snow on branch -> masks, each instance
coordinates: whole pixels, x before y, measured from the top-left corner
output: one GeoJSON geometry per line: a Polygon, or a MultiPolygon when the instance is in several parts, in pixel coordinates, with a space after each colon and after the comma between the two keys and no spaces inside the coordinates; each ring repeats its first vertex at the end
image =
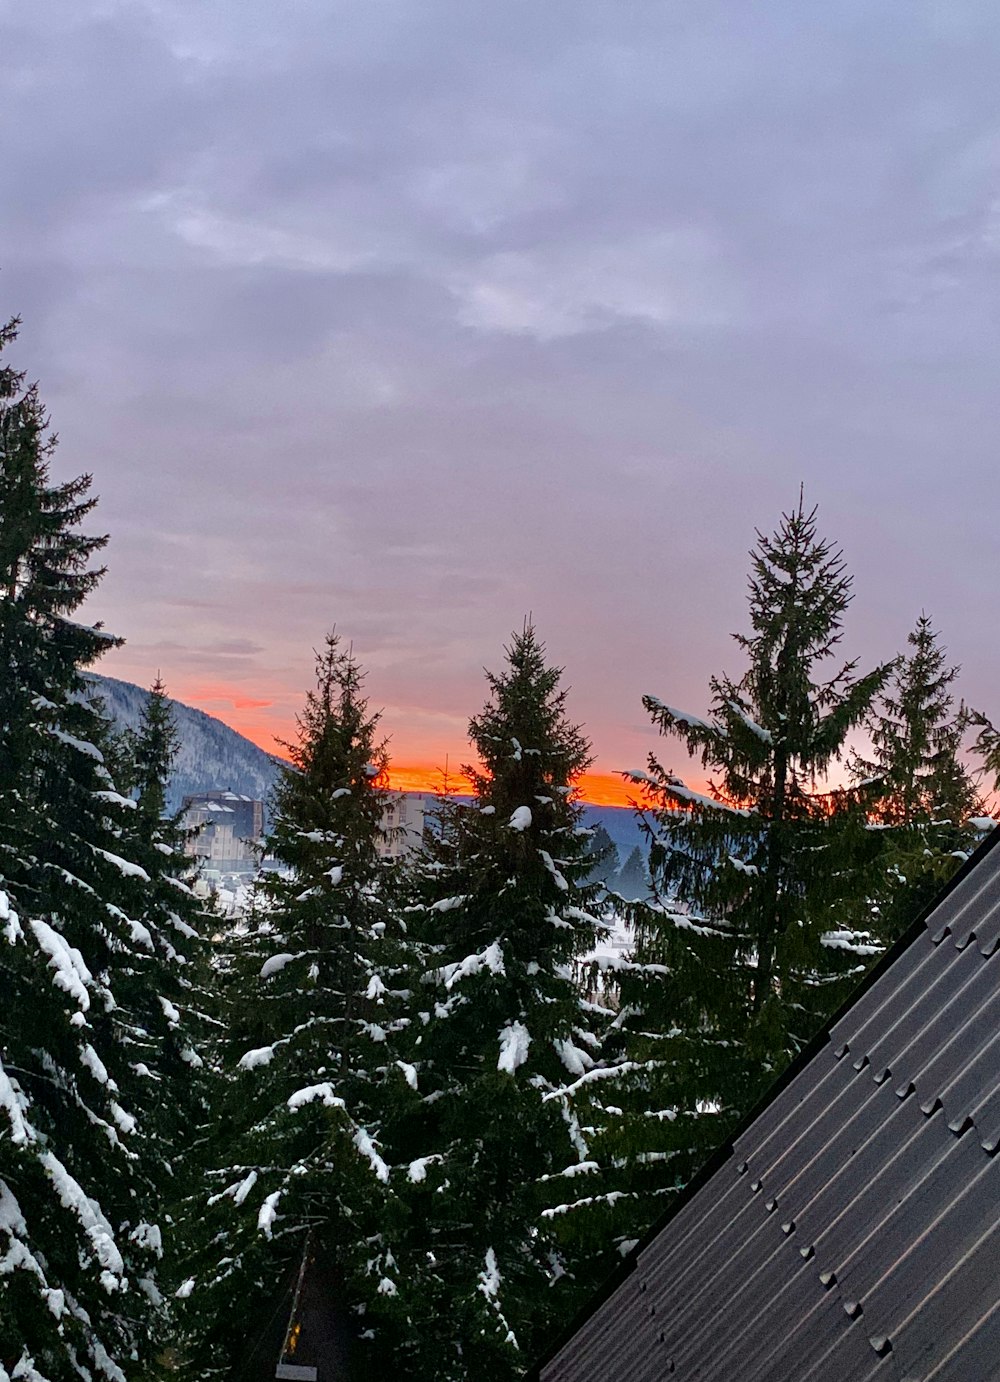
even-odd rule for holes
{"type": "Polygon", "coordinates": [[[113,790],[98,790],[91,793],[94,798],[108,803],[134,810],[137,808],[137,803],[134,799],[125,797],[113,790]]]}
{"type": "Polygon", "coordinates": [[[346,1106],[343,1100],[334,1094],[332,1084],[325,1082],[301,1089],[292,1094],[287,1101],[287,1105],[290,1110],[294,1110],[319,1100],[327,1107],[344,1109],[346,1106]]]}
{"type": "Polygon", "coordinates": [[[289,963],[302,956],[300,954],[293,954],[285,952],[273,956],[266,960],[262,966],[259,975],[260,979],[267,979],[279,972],[289,963]]]}
{"type": "Polygon", "coordinates": [[[237,1068],[248,1071],[264,1065],[270,1064],[275,1054],[275,1045],[259,1048],[255,1048],[245,1053],[237,1063],[237,1068]]]}
{"type": "Polygon", "coordinates": [[[700,808],[722,812],[743,817],[747,817],[753,814],[753,809],[737,807],[693,791],[679,781],[663,784],[660,789],[681,801],[685,801],[700,808]]]}
{"type": "Polygon", "coordinates": [[[258,1214],[257,1227],[269,1241],[272,1237],[272,1230],[277,1211],[277,1205],[283,1191],[280,1189],[268,1195],[261,1205],[258,1214]]]}
{"type": "Polygon", "coordinates": [[[731,934],[731,926],[726,920],[693,915],[671,909],[661,904],[651,902],[646,904],[650,910],[665,918],[678,929],[691,931],[703,935],[725,936],[731,934]]]}
{"type": "Polygon", "coordinates": [[[85,1012],[90,1008],[90,998],[86,985],[92,982],[92,976],[79,950],[69,945],[61,934],[41,920],[33,920],[29,923],[39,946],[49,957],[49,968],[55,970],[53,984],[75,999],[80,1009],[85,1012]]]}
{"type": "Polygon", "coordinates": [[[827,948],[843,950],[863,956],[881,954],[884,947],[863,940],[859,934],[848,930],[838,930],[823,933],[820,938],[820,943],[827,948]]]}
{"type": "Polygon", "coordinates": [[[119,870],[125,877],[135,877],[147,883],[151,882],[149,874],[140,866],[112,853],[94,846],[90,846],[93,852],[103,858],[119,870]]]}
{"type": "Polygon", "coordinates": [[[538,1179],[537,1183],[542,1183],[564,1178],[572,1178],[578,1175],[596,1172],[601,1169],[599,1163],[591,1160],[587,1160],[572,1164],[559,1172],[542,1175],[538,1179]]]}
{"type": "Polygon", "coordinates": [[[0,1110],[6,1112],[11,1130],[11,1139],[14,1145],[25,1145],[36,1140],[36,1133],[25,1116],[28,1105],[26,1097],[12,1081],[0,1061],[0,1110]]]}
{"type": "Polygon", "coordinates": [[[409,1163],[407,1175],[411,1183],[422,1183],[426,1178],[426,1171],[428,1166],[436,1162],[442,1162],[445,1158],[440,1154],[432,1154],[427,1156],[415,1159],[409,1163]]]}
{"type": "Polygon", "coordinates": [[[591,961],[601,973],[611,972],[634,973],[646,973],[664,976],[669,976],[673,972],[667,965],[649,962],[638,962],[630,961],[621,956],[611,955],[595,955],[591,961]]]}
{"type": "Polygon", "coordinates": [[[587,1052],[578,1047],[569,1039],[555,1039],[552,1044],[564,1066],[571,1075],[579,1076],[583,1074],[594,1066],[594,1058],[587,1052]]]}
{"type": "Polygon", "coordinates": [[[467,895],[460,895],[441,899],[430,905],[426,910],[442,913],[460,908],[467,900],[467,895]]]}
{"type": "Polygon", "coordinates": [[[650,709],[668,717],[677,724],[719,735],[724,737],[726,732],[724,727],[706,720],[698,716],[682,711],[663,702],[658,697],[647,695],[642,699],[650,709]]]}
{"type": "Polygon", "coordinates": [[[773,735],[749,716],[736,700],[730,699],[727,703],[732,712],[750,731],[764,743],[769,745],[773,743],[773,735]]]}
{"type": "Polygon", "coordinates": [[[276,1051],[280,1047],[290,1044],[296,1036],[312,1027],[317,1025],[339,1021],[339,1019],[314,1016],[297,1025],[288,1036],[279,1039],[269,1046],[254,1049],[247,1052],[241,1057],[237,1064],[237,1068],[244,1070],[250,1070],[270,1063],[276,1051]]]}
{"type": "Polygon", "coordinates": [[[519,1346],[516,1337],[500,1307],[499,1296],[501,1277],[494,1250],[491,1246],[486,1252],[484,1269],[479,1275],[477,1288],[495,1311],[499,1322],[506,1331],[505,1341],[517,1350],[519,1346]]]}
{"type": "Polygon", "coordinates": [[[93,744],[88,741],[82,740],[55,727],[48,727],[47,732],[50,736],[73,748],[85,756],[89,757],[98,763],[103,765],[105,760],[102,752],[93,744]]]}
{"type": "Polygon", "coordinates": [[[494,942],[483,951],[467,956],[464,960],[447,965],[431,973],[431,978],[444,982],[445,988],[450,990],[463,979],[474,975],[485,969],[497,975],[506,974],[503,953],[498,942],[494,942]]]}
{"type": "MultiPolygon", "coordinates": [[[[0,1258],[0,1277],[8,1275],[18,1268],[32,1273],[42,1285],[42,1295],[49,1295],[44,1271],[27,1245],[28,1229],[17,1199],[7,1184],[0,1178],[0,1231],[7,1235],[9,1243],[7,1250],[0,1258]]],[[[5,1378],[11,1382],[0,1364],[0,1382],[5,1378]]],[[[53,1308],[53,1313],[58,1317],[59,1311],[53,1308]]],[[[51,1298],[48,1303],[53,1307],[51,1298]]]]}
{"type": "Polygon", "coordinates": [[[0,890],[0,923],[3,923],[3,929],[5,937],[9,944],[14,945],[18,939],[23,939],[24,934],[17,913],[11,908],[7,894],[0,890]]]}
{"type": "Polygon", "coordinates": [[[642,1062],[624,1061],[614,1066],[595,1068],[586,1072],[570,1085],[546,1092],[542,1096],[543,1103],[555,1098],[569,1098],[583,1087],[597,1080],[617,1077],[635,1070],[648,1069],[662,1062],[642,1062]]]}
{"type": "Polygon", "coordinates": [[[564,891],[568,891],[569,886],[567,881],[563,874],[558,869],[549,853],[543,849],[539,849],[539,854],[546,869],[550,873],[559,889],[564,891]]]}
{"type": "Polygon", "coordinates": [[[98,1204],[87,1196],[78,1183],[51,1152],[45,1151],[39,1157],[39,1162],[53,1184],[60,1202],[74,1213],[84,1230],[98,1261],[104,1270],[101,1274],[101,1282],[107,1292],[112,1293],[123,1285],[124,1263],[110,1224],[101,1211],[98,1204]]]}
{"type": "Polygon", "coordinates": [[[625,1198],[634,1198],[628,1192],[620,1191],[612,1191],[602,1195],[581,1198],[580,1200],[541,1210],[541,1218],[551,1219],[568,1213],[576,1209],[600,1203],[612,1206],[619,1200],[625,1198]]]}
{"type": "Polygon", "coordinates": [[[497,1064],[497,1069],[511,1074],[527,1060],[528,1050],[531,1040],[530,1034],[524,1024],[518,1021],[508,1022],[499,1034],[500,1052],[497,1064]]]}
{"type": "Polygon", "coordinates": [[[387,1183],[389,1179],[389,1168],[379,1154],[369,1133],[363,1128],[358,1127],[355,1132],[353,1139],[355,1145],[361,1154],[367,1158],[378,1180],[383,1183],[387,1183]]]}

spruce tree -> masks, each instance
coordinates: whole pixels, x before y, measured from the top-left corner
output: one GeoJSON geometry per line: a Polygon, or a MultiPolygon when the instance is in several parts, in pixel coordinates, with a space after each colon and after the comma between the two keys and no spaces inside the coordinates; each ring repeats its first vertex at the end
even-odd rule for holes
{"type": "Polygon", "coordinates": [[[446,1379],[518,1377],[557,1320],[562,1322],[607,1265],[585,1239],[576,1212],[594,1198],[590,1177],[597,1169],[573,1105],[573,1094],[595,1071],[600,1028],[610,1015],[583,998],[576,971],[603,928],[591,909],[602,885],[583,883],[593,865],[576,795],[578,778],[590,762],[589,743],[567,716],[560,669],[549,666],[533,628],[527,624],[506,649],[506,668],[488,677],[491,696],[468,729],[479,763],[463,768],[474,798],[443,801],[419,881],[422,902],[413,919],[426,955],[404,1036],[420,1099],[395,1131],[398,1192],[409,1208],[402,1283],[408,1335],[396,1356],[404,1377],[446,1379]]]}
{"type": "Polygon", "coordinates": [[[172,847],[182,844],[175,822],[166,827],[166,800],[172,767],[180,748],[180,736],[165,685],[158,671],[142,709],[138,727],[127,735],[127,745],[131,762],[130,786],[136,798],[140,817],[144,819],[151,838],[162,840],[166,828],[170,830],[172,847]]]}
{"type": "Polygon", "coordinates": [[[961,668],[947,665],[947,656],[927,615],[922,614],[908,637],[908,652],[896,661],[889,682],[870,712],[866,725],[872,745],[871,756],[854,755],[851,773],[867,803],[868,819],[884,829],[883,868],[873,903],[877,908],[878,926],[887,941],[896,938],[973,848],[980,834],[976,827],[984,809],[970,773],[960,757],[964,739],[973,717],[963,704],[956,706],[952,687],[961,668]]]}
{"type": "Polygon", "coordinates": [[[650,891],[650,882],[643,853],[638,845],[633,848],[613,882],[614,890],[626,901],[636,901],[646,898],[650,891]]]}
{"type": "MultiPolygon", "coordinates": [[[[136,925],[142,962],[125,971],[115,991],[120,1008],[128,1017],[133,1070],[141,1075],[142,1088],[135,1095],[147,1109],[144,1126],[158,1165],[156,1192],[171,1231],[165,1238],[160,1278],[169,1289],[169,1300],[184,1279],[184,1260],[194,1229],[184,1218],[204,1170],[202,1149],[214,1091],[210,1054],[217,1042],[220,1024],[209,935],[216,920],[206,914],[194,891],[198,865],[185,851],[186,836],[177,817],[166,814],[167,791],[181,740],[162,677],[157,673],[135,729],[125,733],[120,747],[121,779],[136,807],[126,815],[123,843],[127,842],[129,858],[143,867],[148,879],[136,925]]],[[[163,1326],[169,1340],[177,1330],[170,1319],[163,1326]]]]}
{"type": "MultiPolygon", "coordinates": [[[[134,1012],[128,999],[135,974],[159,985],[157,942],[141,919],[150,879],[144,867],[131,857],[133,802],[117,791],[103,760],[107,727],[88,700],[81,670],[119,640],[72,617],[104,572],[91,564],[107,540],[81,531],[94,506],[87,475],[58,485],[49,480],[49,460],[54,444],[36,386],[24,387],[24,376],[6,366],[0,372],[0,702],[0,1158],[0,1375],[63,1382],[88,1376],[119,1381],[140,1377],[155,1350],[162,1297],[155,1280],[164,1236],[157,1216],[163,1152],[140,1116],[149,1098],[136,1054],[134,1012]]],[[[151,1043],[165,1039],[169,1021],[162,1010],[152,1015],[151,1043]]],[[[0,331],[0,345],[7,346],[16,335],[16,320],[0,331]]]]}
{"type": "Polygon", "coordinates": [[[204,1243],[187,1289],[189,1363],[203,1377],[226,1374],[248,1338],[246,1318],[266,1320],[281,1303],[283,1280],[301,1259],[306,1241],[334,1286],[334,1305],[345,1327],[364,1339],[362,1358],[384,1346],[375,1318],[397,1290],[391,1235],[389,1169],[380,1151],[382,1123],[409,1094],[408,1073],[391,1052],[404,940],[393,899],[395,871],[382,857],[388,754],[362,690],[362,672],[332,633],[316,660],[316,689],[310,692],[274,796],[274,827],[266,846],[280,870],[261,876],[246,926],[228,941],[227,1030],[223,1054],[227,1080],[216,1115],[221,1136],[216,1142],[204,1243]]]}
{"type": "Polygon", "coordinates": [[[589,868],[584,881],[588,883],[599,883],[607,887],[611,886],[617,875],[619,860],[618,852],[609,834],[602,824],[592,827],[586,850],[589,864],[589,868]]]}
{"type": "Polygon", "coordinates": [[[890,674],[888,665],[858,677],[854,661],[829,669],[841,639],[851,583],[840,552],[817,535],[816,518],[801,502],[770,537],[759,534],[749,581],[750,633],[735,636],[748,664],[741,678],[712,677],[708,717],[685,713],[649,695],[643,701],[659,731],[676,739],[712,773],[708,791],[694,790],[650,753],[647,772],[630,775],[645,788],[654,899],[631,908],[635,952],[618,963],[619,1016],[611,1049],[626,1058],[621,1077],[605,1086],[591,1116],[606,1129],[605,1156],[618,1153],[622,1188],[651,1196],[632,1221],[637,1232],[653,1217],[658,1197],[682,1186],[854,984],[879,943],[844,924],[864,897],[879,845],[855,794],[829,787],[827,776],[890,674]]]}

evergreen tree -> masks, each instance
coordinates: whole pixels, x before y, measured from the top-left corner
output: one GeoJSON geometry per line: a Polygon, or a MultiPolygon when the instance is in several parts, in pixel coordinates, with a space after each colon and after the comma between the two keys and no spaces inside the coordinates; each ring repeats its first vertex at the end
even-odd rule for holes
{"type": "MultiPolygon", "coordinates": [[[[131,769],[129,785],[137,800],[139,816],[145,821],[151,838],[161,841],[165,832],[166,798],[172,767],[180,748],[180,736],[163,680],[158,672],[142,709],[139,725],[127,738],[131,769]]],[[[181,842],[175,823],[170,823],[171,847],[177,847],[181,842]]]]}
{"type": "Polygon", "coordinates": [[[625,901],[636,901],[646,898],[650,891],[650,881],[642,851],[638,845],[632,850],[613,882],[614,889],[625,901]]]}
{"type": "Polygon", "coordinates": [[[973,848],[979,835],[975,822],[984,809],[971,776],[960,757],[962,743],[973,717],[962,704],[956,707],[952,687],[960,669],[949,665],[929,618],[923,613],[908,638],[909,653],[896,661],[889,683],[868,715],[867,726],[872,745],[872,756],[855,755],[851,772],[867,800],[869,819],[885,828],[883,883],[873,898],[885,939],[895,939],[973,848]]]}
{"type": "MultiPolygon", "coordinates": [[[[182,1263],[195,1228],[183,1220],[203,1171],[203,1132],[210,1110],[213,1091],[212,1071],[206,1061],[217,1040],[219,1022],[210,942],[205,937],[212,925],[194,891],[198,862],[185,853],[185,833],[176,817],[166,816],[166,794],[181,740],[162,678],[157,673],[135,730],[125,732],[118,747],[121,781],[136,805],[126,815],[122,839],[130,859],[141,866],[149,879],[134,927],[141,944],[141,963],[129,967],[117,984],[116,997],[123,1015],[128,1017],[133,1070],[141,1075],[143,1087],[136,1095],[147,1110],[144,1123],[158,1169],[155,1193],[173,1229],[165,1238],[160,1277],[172,1292],[182,1284],[182,1263]]],[[[168,1320],[164,1334],[171,1339],[176,1329],[168,1320]]]]}
{"type": "MultiPolygon", "coordinates": [[[[839,645],[851,587],[841,554],[817,536],[815,511],[806,513],[801,502],[770,538],[758,534],[750,581],[750,633],[735,637],[749,664],[742,678],[712,677],[709,718],[687,714],[647,695],[643,702],[662,733],[675,737],[713,773],[707,793],[693,790],[650,753],[648,772],[631,775],[646,787],[655,901],[633,907],[635,949],[617,972],[620,1012],[611,1049],[626,1056],[621,1078],[601,1087],[604,1098],[591,1115],[607,1129],[604,1155],[618,1151],[624,1188],[659,1196],[681,1186],[843,998],[879,944],[843,925],[865,892],[878,844],[855,795],[826,786],[827,770],[844,752],[848,734],[862,723],[890,671],[884,666],[858,678],[853,661],[830,673],[825,666],[839,645]]],[[[655,1201],[648,1201],[634,1220],[640,1230],[654,1214],[655,1201]]]]}
{"type": "MultiPolygon", "coordinates": [[[[60,485],[49,481],[49,460],[54,444],[35,386],[24,388],[24,376],[7,367],[0,372],[0,698],[0,1033],[0,1375],[63,1382],[88,1376],[119,1382],[142,1374],[157,1339],[161,1297],[155,1280],[162,1246],[157,1184],[164,1177],[161,1150],[140,1116],[146,1078],[136,1057],[131,977],[142,971],[152,986],[161,979],[159,940],[140,919],[146,903],[150,875],[130,855],[129,819],[135,804],[117,791],[104,763],[105,725],[86,697],[81,670],[119,640],[71,617],[104,574],[91,564],[107,540],[80,532],[94,505],[87,475],[60,485]]],[[[169,1022],[164,1011],[154,1014],[151,1043],[165,1039],[169,1022]]],[[[16,320],[0,331],[0,345],[7,346],[16,335],[16,320]]]]}
{"type": "MultiPolygon", "coordinates": [[[[331,633],[317,659],[317,688],[309,693],[274,799],[275,824],[266,848],[281,867],[258,881],[252,913],[230,956],[225,1064],[230,1076],[216,1117],[224,1138],[215,1172],[204,1246],[190,1286],[188,1329],[191,1357],[200,1377],[227,1374],[246,1337],[246,1313],[266,1320],[281,1297],[283,1280],[300,1259],[308,1232],[311,1251],[335,1285],[336,1306],[354,1333],[372,1334],[372,1318],[396,1291],[387,1167],[380,1150],[381,1124],[410,1093],[408,1069],[393,1059],[389,1046],[399,1002],[397,978],[402,968],[403,936],[393,901],[394,871],[381,857],[388,754],[378,735],[379,715],[369,712],[358,664],[331,633]]],[[[383,1345],[381,1335],[363,1345],[371,1354],[383,1345]]]]}
{"type": "Polygon", "coordinates": [[[590,866],[583,881],[587,883],[600,883],[607,887],[612,886],[618,871],[619,859],[617,850],[609,834],[603,825],[599,824],[592,828],[586,849],[586,853],[590,866]]]}
{"type": "Polygon", "coordinates": [[[567,717],[560,670],[549,666],[532,626],[512,639],[503,673],[488,676],[491,697],[468,731],[480,763],[463,768],[475,799],[444,801],[420,879],[423,910],[415,913],[426,959],[405,1037],[420,1099],[395,1132],[398,1189],[409,1210],[402,1285],[408,1333],[396,1357],[405,1377],[447,1379],[516,1377],[607,1265],[579,1236],[571,1206],[590,1199],[589,1174],[596,1169],[571,1099],[594,1069],[599,1027],[609,1015],[584,999],[575,972],[602,929],[590,908],[602,886],[582,883],[592,866],[575,785],[590,761],[589,742],[567,717]]]}

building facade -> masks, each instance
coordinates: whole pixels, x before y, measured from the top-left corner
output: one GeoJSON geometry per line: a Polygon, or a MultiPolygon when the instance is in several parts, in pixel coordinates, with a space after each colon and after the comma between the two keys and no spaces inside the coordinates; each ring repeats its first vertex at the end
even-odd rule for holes
{"type": "Polygon", "coordinates": [[[224,789],[184,796],[182,803],[181,826],[187,833],[185,852],[222,872],[249,873],[255,869],[263,833],[264,815],[262,801],[224,789]]]}

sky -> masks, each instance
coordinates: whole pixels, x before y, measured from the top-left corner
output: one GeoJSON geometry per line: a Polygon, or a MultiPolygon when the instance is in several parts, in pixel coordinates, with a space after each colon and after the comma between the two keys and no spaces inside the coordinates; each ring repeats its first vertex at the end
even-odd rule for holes
{"type": "Polygon", "coordinates": [[[747,549],[804,493],[856,579],[842,647],[863,669],[896,653],[924,609],[963,671],[959,689],[975,706],[1000,717],[1000,641],[996,637],[1000,404],[1000,7],[992,0],[697,0],[0,0],[4,147],[0,218],[0,314],[24,317],[12,361],[37,378],[61,439],[53,474],[93,473],[110,569],[86,613],[128,640],[102,670],[146,685],[160,669],[170,692],[268,744],[290,733],[325,632],[334,625],[362,663],[402,778],[468,759],[466,730],[511,634],[530,613],[596,750],[594,798],[660,746],[640,703],[643,692],[703,712],[710,674],[743,670],[732,634],[746,627],[747,549]]]}

